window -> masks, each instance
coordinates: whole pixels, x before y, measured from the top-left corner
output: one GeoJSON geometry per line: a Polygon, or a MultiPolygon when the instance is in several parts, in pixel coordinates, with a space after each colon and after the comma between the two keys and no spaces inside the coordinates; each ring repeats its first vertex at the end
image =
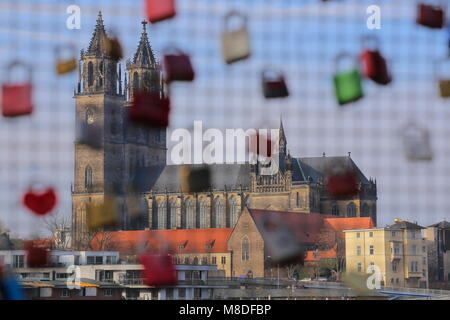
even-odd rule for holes
{"type": "Polygon", "coordinates": [[[356,255],[359,256],[361,255],[361,246],[357,246],[356,251],[356,255]]]}
{"type": "Polygon", "coordinates": [[[194,257],[193,262],[194,265],[198,265],[198,258],[196,257],[194,257]]]}
{"type": "Polygon", "coordinates": [[[95,257],[93,256],[88,256],[87,259],[87,263],[88,265],[92,265],[95,264],[95,257]]]}
{"type": "Polygon", "coordinates": [[[166,201],[165,201],[162,200],[157,203],[158,211],[158,228],[159,230],[163,230],[166,229],[166,220],[167,216],[166,205],[166,201]]]}
{"type": "Polygon", "coordinates": [[[369,237],[372,238],[373,236],[373,232],[369,232],[369,237]]]}
{"type": "Polygon", "coordinates": [[[189,264],[190,262],[190,261],[189,257],[185,257],[184,262],[184,264],[189,264]]]}
{"type": "Polygon", "coordinates": [[[410,271],[413,272],[417,272],[418,270],[418,262],[416,261],[411,261],[411,266],[409,267],[411,267],[410,271]]]}
{"type": "Polygon", "coordinates": [[[13,268],[24,268],[24,255],[13,255],[13,268]]]}
{"type": "Polygon", "coordinates": [[[116,256],[107,256],[106,259],[106,264],[115,264],[116,262],[116,256]]]}
{"type": "Polygon", "coordinates": [[[138,91],[139,89],[139,76],[137,72],[134,72],[133,77],[133,91],[138,91]]]}
{"type": "Polygon", "coordinates": [[[364,217],[370,217],[370,209],[368,204],[366,203],[364,203],[362,208],[362,212],[361,216],[364,217]]]}
{"type": "Polygon", "coordinates": [[[211,259],[211,263],[212,265],[216,265],[217,263],[217,258],[216,257],[212,257],[211,259]]]}
{"type": "Polygon", "coordinates": [[[396,283],[399,284],[399,278],[396,278],[396,283]]]}
{"type": "Polygon", "coordinates": [[[422,264],[425,265],[427,264],[427,258],[426,257],[422,257],[422,264]]]}
{"type": "Polygon", "coordinates": [[[417,253],[417,249],[416,245],[412,245],[412,249],[411,247],[412,251],[412,255],[416,255],[417,253]]]}
{"type": "Polygon", "coordinates": [[[423,246],[422,248],[422,252],[425,253],[426,253],[427,249],[426,251],[426,246],[423,246]]]}
{"type": "Polygon", "coordinates": [[[356,217],[356,205],[354,203],[350,203],[347,207],[347,217],[356,217]]]}
{"type": "Polygon", "coordinates": [[[392,285],[394,282],[394,278],[391,278],[390,281],[392,285]]]}
{"type": "Polygon", "coordinates": [[[249,249],[250,245],[249,244],[249,240],[247,236],[245,236],[242,240],[242,245],[241,243],[242,251],[242,261],[248,261],[249,259],[249,249]]]}
{"type": "Polygon", "coordinates": [[[87,124],[91,124],[94,123],[94,114],[92,110],[91,109],[87,109],[86,112],[85,120],[87,124]]]}
{"type": "Polygon", "coordinates": [[[360,238],[360,232],[357,232],[356,234],[356,238],[360,238]]]}
{"type": "Polygon", "coordinates": [[[392,237],[396,237],[396,232],[394,231],[392,231],[391,234],[392,237]]]}
{"type": "Polygon", "coordinates": [[[88,86],[92,86],[93,84],[93,64],[94,63],[90,62],[88,64],[88,86]]]}
{"type": "Polygon", "coordinates": [[[200,299],[201,297],[201,288],[194,288],[194,299],[200,299]]]}
{"type": "Polygon", "coordinates": [[[400,254],[400,245],[399,243],[395,243],[394,246],[394,254],[400,254]]]}
{"type": "Polygon", "coordinates": [[[339,216],[339,209],[337,205],[333,205],[332,207],[332,211],[331,214],[335,216],[339,216]]]}
{"type": "Polygon", "coordinates": [[[92,188],[92,168],[88,165],[85,169],[85,188],[88,189],[92,188]]]}
{"type": "Polygon", "coordinates": [[[183,298],[183,300],[186,296],[186,288],[178,288],[178,296],[179,298],[183,298]]]}
{"type": "Polygon", "coordinates": [[[359,263],[357,265],[357,272],[362,272],[362,265],[363,264],[359,263]]]}
{"type": "Polygon", "coordinates": [[[422,271],[422,276],[425,277],[426,277],[426,271],[424,268],[422,271]]]}
{"type": "Polygon", "coordinates": [[[369,253],[370,255],[374,255],[374,247],[375,246],[371,245],[369,247],[369,253]]]}
{"type": "Polygon", "coordinates": [[[200,201],[199,206],[199,217],[200,221],[199,222],[200,228],[204,229],[208,227],[207,223],[206,214],[207,209],[206,202],[204,201],[200,201]]]}
{"type": "Polygon", "coordinates": [[[185,222],[187,223],[186,228],[189,229],[193,229],[195,226],[195,213],[193,201],[191,199],[187,199],[185,203],[186,217],[187,221],[185,222]]]}
{"type": "Polygon", "coordinates": [[[214,202],[214,212],[212,222],[212,227],[215,228],[223,228],[226,226],[226,222],[224,208],[223,203],[220,198],[216,198],[214,202]]]}
{"type": "Polygon", "coordinates": [[[238,219],[239,215],[237,205],[237,201],[235,197],[232,197],[230,201],[230,227],[234,227],[238,219]]]}
{"type": "Polygon", "coordinates": [[[221,263],[222,265],[226,264],[226,257],[224,256],[222,257],[221,258],[221,263]]]}
{"type": "Polygon", "coordinates": [[[95,263],[96,265],[100,265],[103,264],[103,257],[101,256],[95,256],[95,263]]]}
{"type": "Polygon", "coordinates": [[[296,206],[299,207],[300,207],[301,202],[300,199],[300,195],[298,191],[296,194],[296,206]]]}
{"type": "Polygon", "coordinates": [[[397,272],[398,268],[398,262],[399,261],[396,260],[392,261],[392,270],[393,272],[397,272]]]}
{"type": "Polygon", "coordinates": [[[169,210],[170,214],[169,218],[170,218],[167,224],[169,229],[177,227],[176,212],[177,214],[177,205],[176,200],[174,200],[172,199],[170,203],[170,208],[169,210]]]}
{"type": "Polygon", "coordinates": [[[166,291],[166,299],[169,300],[173,299],[173,288],[167,288],[166,291]]]}
{"type": "Polygon", "coordinates": [[[69,297],[69,290],[67,289],[62,289],[61,292],[60,296],[63,297],[69,297]]]}
{"type": "Polygon", "coordinates": [[[113,296],[113,290],[111,288],[107,288],[106,290],[105,288],[104,296],[108,296],[109,297],[113,296]]]}
{"type": "Polygon", "coordinates": [[[202,257],[202,265],[207,265],[208,263],[208,258],[206,257],[202,257]]]}
{"type": "Polygon", "coordinates": [[[67,279],[69,275],[68,273],[56,273],[56,279],[67,279]]]}

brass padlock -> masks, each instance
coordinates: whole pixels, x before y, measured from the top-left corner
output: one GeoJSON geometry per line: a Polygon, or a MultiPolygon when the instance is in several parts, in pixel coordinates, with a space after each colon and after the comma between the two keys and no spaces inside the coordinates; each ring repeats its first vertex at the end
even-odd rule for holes
{"type": "Polygon", "coordinates": [[[441,79],[440,81],[439,79],[439,85],[440,93],[441,97],[445,98],[449,98],[450,96],[450,80],[445,80],[441,79]]]}
{"type": "Polygon", "coordinates": [[[60,46],[56,47],[55,52],[56,50],[56,70],[57,74],[62,75],[73,71],[76,70],[77,66],[76,51],[74,46],[69,44],[68,48],[69,48],[73,55],[71,58],[67,58],[63,59],[61,55],[62,48],[60,46]]]}
{"type": "Polygon", "coordinates": [[[443,75],[441,70],[449,70],[450,64],[450,59],[446,58],[444,58],[437,60],[434,64],[434,69],[435,77],[439,87],[439,92],[441,97],[445,98],[449,98],[450,96],[450,74],[443,75]]]}
{"type": "Polygon", "coordinates": [[[104,227],[108,227],[117,225],[118,220],[117,215],[117,208],[116,203],[112,200],[106,200],[102,203],[89,203],[86,208],[86,218],[87,226],[88,230],[93,231],[97,231],[104,227]]]}
{"type": "Polygon", "coordinates": [[[242,14],[235,11],[231,11],[225,16],[224,21],[224,31],[221,38],[222,46],[222,55],[226,63],[230,64],[237,61],[244,59],[250,56],[251,52],[250,45],[250,38],[247,29],[247,17],[242,14]],[[238,17],[241,21],[241,26],[236,30],[230,30],[229,25],[230,20],[234,17],[238,17]]]}

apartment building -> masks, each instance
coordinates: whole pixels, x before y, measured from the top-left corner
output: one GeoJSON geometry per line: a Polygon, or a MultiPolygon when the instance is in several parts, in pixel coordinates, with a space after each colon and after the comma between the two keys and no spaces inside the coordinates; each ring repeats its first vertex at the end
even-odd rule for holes
{"type": "Polygon", "coordinates": [[[429,282],[443,282],[450,281],[450,223],[446,221],[444,221],[428,226],[424,231],[426,241],[427,239],[428,249],[428,256],[429,264],[428,268],[429,274],[429,282]]]}
{"type": "Polygon", "coordinates": [[[381,285],[388,286],[392,286],[420,288],[428,288],[428,270],[427,243],[423,235],[423,228],[417,224],[405,220],[395,219],[394,224],[381,228],[359,229],[345,230],[346,264],[346,273],[367,273],[368,268],[373,265],[379,268],[382,278],[381,285]]]}

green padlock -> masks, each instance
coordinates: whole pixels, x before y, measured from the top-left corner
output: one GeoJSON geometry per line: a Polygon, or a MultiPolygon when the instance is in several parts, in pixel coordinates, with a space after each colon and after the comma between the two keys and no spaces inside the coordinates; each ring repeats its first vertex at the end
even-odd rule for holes
{"type": "MultiPolygon", "coordinates": [[[[336,97],[339,104],[342,105],[353,102],[358,100],[364,96],[362,84],[362,78],[359,70],[356,66],[348,70],[340,71],[340,64],[343,60],[347,58],[352,59],[350,55],[346,53],[342,53],[336,57],[336,72],[334,76],[334,82],[336,97]]],[[[355,62],[356,65],[356,59],[355,62]]]]}

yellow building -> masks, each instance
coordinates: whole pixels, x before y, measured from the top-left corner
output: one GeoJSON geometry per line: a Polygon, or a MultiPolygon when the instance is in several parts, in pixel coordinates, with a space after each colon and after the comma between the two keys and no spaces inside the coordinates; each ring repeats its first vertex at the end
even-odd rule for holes
{"type": "Polygon", "coordinates": [[[428,288],[428,276],[427,245],[422,233],[423,227],[405,220],[395,219],[395,224],[382,228],[345,230],[346,268],[346,273],[367,273],[369,266],[374,265],[381,270],[381,286],[419,287],[424,288],[428,288]]]}

